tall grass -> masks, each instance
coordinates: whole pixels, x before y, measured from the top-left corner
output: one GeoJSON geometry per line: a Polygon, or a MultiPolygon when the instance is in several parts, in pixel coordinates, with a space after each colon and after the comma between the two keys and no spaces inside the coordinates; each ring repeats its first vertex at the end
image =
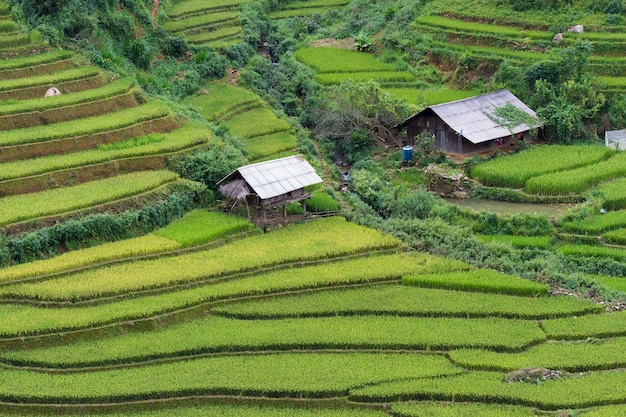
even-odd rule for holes
{"type": "Polygon", "coordinates": [[[296,58],[319,73],[340,73],[344,72],[348,73],[363,72],[383,72],[396,71],[395,66],[378,60],[372,55],[368,53],[336,48],[320,47],[318,48],[309,48],[297,50],[295,54],[296,58]]]}
{"type": "Polygon", "coordinates": [[[550,173],[562,171],[584,166],[590,166],[614,155],[614,151],[604,146],[578,145],[574,146],[558,145],[546,145],[533,147],[522,152],[511,155],[505,155],[477,165],[471,170],[470,176],[478,180],[483,184],[489,186],[516,188],[523,188],[527,181],[534,177],[550,173]]]}

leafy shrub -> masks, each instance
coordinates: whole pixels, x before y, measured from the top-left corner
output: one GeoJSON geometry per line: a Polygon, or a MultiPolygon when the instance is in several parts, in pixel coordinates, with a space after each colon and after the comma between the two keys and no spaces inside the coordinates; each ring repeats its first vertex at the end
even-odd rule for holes
{"type": "Polygon", "coordinates": [[[202,150],[182,156],[173,158],[170,162],[170,168],[176,172],[182,177],[205,184],[209,190],[216,191],[218,190],[217,182],[237,168],[245,164],[242,152],[237,148],[231,145],[222,143],[209,146],[202,150]]]}
{"type": "Polygon", "coordinates": [[[138,67],[142,69],[149,69],[153,53],[152,47],[150,45],[144,38],[140,38],[136,39],[133,39],[127,42],[124,52],[127,58],[138,67]]]}
{"type": "Polygon", "coordinates": [[[179,36],[167,36],[164,41],[163,52],[167,55],[177,57],[181,57],[190,49],[185,39],[179,36]]]}
{"type": "Polygon", "coordinates": [[[240,68],[245,66],[253,55],[254,56],[257,53],[252,46],[247,43],[240,43],[228,46],[225,52],[226,57],[230,60],[231,65],[236,68],[240,68]]]}

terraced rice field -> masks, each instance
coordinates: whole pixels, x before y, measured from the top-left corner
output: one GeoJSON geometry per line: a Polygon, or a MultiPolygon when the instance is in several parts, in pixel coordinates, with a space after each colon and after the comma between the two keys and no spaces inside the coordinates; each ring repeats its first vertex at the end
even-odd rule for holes
{"type": "MultiPolygon", "coordinates": [[[[159,198],[165,198],[164,191],[173,189],[167,185],[180,182],[179,178],[171,172],[164,171],[168,156],[204,145],[213,139],[206,126],[177,119],[165,104],[147,98],[130,78],[119,78],[87,63],[85,59],[69,51],[28,44],[13,48],[8,58],[0,60],[0,172],[0,202],[3,206],[1,220],[3,231],[22,230],[18,224],[42,224],[53,222],[62,224],[69,218],[107,208],[121,210],[133,201],[150,200],[153,204],[159,198]],[[43,95],[53,86],[62,94],[49,97],[43,95]]],[[[10,26],[10,17],[0,21],[0,28],[10,26]]],[[[0,36],[6,38],[24,36],[10,32],[0,36]]]]}
{"type": "Polygon", "coordinates": [[[88,413],[106,405],[106,414],[133,416],[140,411],[149,415],[230,415],[247,416],[320,415],[337,416],[436,415],[535,415],[541,410],[589,408],[594,412],[618,413],[624,398],[622,371],[626,358],[621,347],[626,330],[621,313],[605,314],[601,306],[569,297],[548,295],[544,285],[474,269],[464,263],[404,250],[395,239],[336,217],[286,228],[268,234],[244,236],[173,257],[168,254],[185,244],[203,244],[251,229],[248,222],[232,222],[228,216],[198,212],[151,236],[103,246],[99,257],[96,250],[6,269],[1,279],[0,338],[2,369],[0,395],[16,411],[45,412],[64,403],[67,413],[88,413]],[[535,384],[507,381],[502,375],[528,367],[563,369],[576,374],[535,384]],[[471,283],[448,289],[443,283],[452,281],[471,283]],[[149,256],[153,258],[123,262],[130,257],[149,256]],[[587,336],[604,343],[586,343],[587,336]],[[388,404],[383,410],[377,406],[382,400],[388,404]]]}
{"type": "Polygon", "coordinates": [[[286,121],[279,118],[259,96],[247,90],[234,85],[222,82],[206,85],[205,91],[197,95],[187,98],[185,102],[196,108],[207,120],[221,123],[229,128],[230,132],[244,139],[248,153],[247,157],[249,161],[258,161],[262,159],[271,158],[293,154],[296,146],[296,140],[291,125],[286,121]]]}
{"type": "Polygon", "coordinates": [[[541,19],[529,13],[511,13],[506,15],[505,7],[498,9],[482,0],[476,0],[472,8],[453,0],[439,3],[430,7],[432,14],[421,15],[413,23],[410,29],[433,36],[435,46],[455,51],[460,55],[470,53],[483,58],[499,61],[506,59],[513,62],[532,62],[542,60],[558,49],[573,44],[578,38],[593,41],[594,53],[590,60],[590,70],[604,86],[603,91],[610,93],[620,93],[626,91],[626,62],[622,55],[626,48],[626,36],[620,33],[601,31],[592,16],[587,16],[594,24],[585,27],[585,33],[579,34],[564,32],[564,38],[558,45],[551,41],[556,32],[548,30],[550,19],[541,19]],[[489,10],[490,14],[481,15],[481,10],[489,10]]]}
{"type": "Polygon", "coordinates": [[[345,80],[351,79],[357,81],[375,80],[383,87],[409,87],[417,81],[414,75],[405,71],[398,71],[394,65],[382,62],[371,54],[338,48],[317,47],[297,50],[295,55],[297,59],[317,72],[317,79],[322,84],[338,84],[345,80]]]}
{"type": "Polygon", "coordinates": [[[207,45],[219,50],[224,50],[230,45],[241,41],[242,28],[238,20],[240,7],[246,0],[224,0],[208,2],[197,0],[184,0],[175,2],[165,11],[170,19],[163,25],[165,29],[177,35],[183,36],[188,43],[199,45],[207,45]]]}
{"type": "Polygon", "coordinates": [[[278,10],[269,13],[269,17],[272,19],[276,19],[296,17],[303,17],[318,13],[322,14],[330,10],[335,10],[340,9],[350,3],[346,0],[306,0],[304,1],[294,1],[281,5],[278,10]]]}

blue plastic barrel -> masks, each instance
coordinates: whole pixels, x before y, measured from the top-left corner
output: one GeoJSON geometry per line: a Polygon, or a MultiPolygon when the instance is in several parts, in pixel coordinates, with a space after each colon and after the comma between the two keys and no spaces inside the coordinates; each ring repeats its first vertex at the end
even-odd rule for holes
{"type": "Polygon", "coordinates": [[[412,147],[407,145],[402,148],[403,157],[403,161],[407,162],[411,160],[413,155],[413,149],[412,147]]]}

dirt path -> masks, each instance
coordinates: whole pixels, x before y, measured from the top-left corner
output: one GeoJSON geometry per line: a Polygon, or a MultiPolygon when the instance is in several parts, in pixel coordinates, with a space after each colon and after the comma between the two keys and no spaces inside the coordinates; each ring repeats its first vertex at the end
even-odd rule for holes
{"type": "Polygon", "coordinates": [[[160,0],[154,0],[154,7],[151,12],[152,19],[155,20],[158,13],[158,11],[160,4],[160,0]]]}

